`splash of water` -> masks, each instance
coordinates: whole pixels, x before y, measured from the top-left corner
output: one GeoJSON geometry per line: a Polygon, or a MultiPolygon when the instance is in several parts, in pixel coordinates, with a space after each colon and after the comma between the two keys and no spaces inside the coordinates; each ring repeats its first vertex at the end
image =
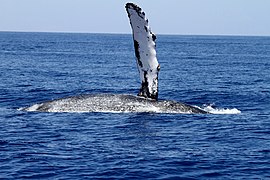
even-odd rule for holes
{"type": "Polygon", "coordinates": [[[212,114],[239,114],[242,112],[236,108],[219,108],[214,106],[214,104],[209,104],[211,105],[205,105],[201,108],[202,107],[197,107],[203,110],[212,114]]]}

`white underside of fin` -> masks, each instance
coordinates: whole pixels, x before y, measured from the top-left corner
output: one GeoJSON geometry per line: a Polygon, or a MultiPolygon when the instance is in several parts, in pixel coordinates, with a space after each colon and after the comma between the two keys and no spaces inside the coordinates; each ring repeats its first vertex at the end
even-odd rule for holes
{"type": "Polygon", "coordinates": [[[148,24],[148,20],[146,19],[145,14],[140,7],[132,3],[127,3],[126,8],[130,21],[130,23],[132,28],[134,44],[136,58],[137,60],[137,64],[140,75],[141,83],[141,88],[138,96],[143,96],[148,98],[157,99],[158,97],[158,73],[160,68],[157,60],[155,47],[156,47],[155,41],[156,37],[152,32],[148,24]]]}

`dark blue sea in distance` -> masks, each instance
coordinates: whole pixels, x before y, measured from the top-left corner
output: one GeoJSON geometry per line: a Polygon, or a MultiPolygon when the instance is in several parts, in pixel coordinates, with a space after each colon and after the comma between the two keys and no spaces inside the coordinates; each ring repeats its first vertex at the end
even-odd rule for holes
{"type": "Polygon", "coordinates": [[[161,66],[159,77],[159,99],[176,100],[201,107],[208,106],[224,113],[204,115],[192,114],[135,113],[57,113],[25,112],[17,109],[40,102],[75,95],[101,93],[128,94],[137,95],[140,85],[133,47],[132,35],[108,34],[32,33],[0,32],[0,39],[0,170],[0,179],[270,179],[270,37],[205,36],[188,36],[158,35],[157,44],[158,59],[161,66]],[[241,113],[233,113],[233,109],[241,111],[241,113]]]}

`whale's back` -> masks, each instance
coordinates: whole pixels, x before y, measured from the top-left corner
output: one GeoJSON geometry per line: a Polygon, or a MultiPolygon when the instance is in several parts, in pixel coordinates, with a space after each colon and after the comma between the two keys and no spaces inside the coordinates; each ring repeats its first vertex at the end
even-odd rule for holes
{"type": "Polygon", "coordinates": [[[174,101],[170,101],[164,100],[157,101],[136,96],[123,94],[92,94],[88,95],[82,95],[64,98],[56,100],[50,101],[45,102],[28,107],[22,110],[28,111],[47,112],[112,112],[116,113],[129,112],[142,112],[165,113],[206,113],[206,112],[197,108],[183,103],[179,103],[174,101]]]}

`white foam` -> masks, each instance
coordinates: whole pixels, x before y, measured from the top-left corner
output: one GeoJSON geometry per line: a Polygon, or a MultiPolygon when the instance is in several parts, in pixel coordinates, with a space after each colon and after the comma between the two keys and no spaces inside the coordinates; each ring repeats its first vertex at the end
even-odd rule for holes
{"type": "Polygon", "coordinates": [[[20,108],[17,110],[25,110],[30,112],[34,112],[38,110],[37,109],[43,104],[35,104],[27,108],[20,108]]]}
{"type": "Polygon", "coordinates": [[[203,110],[212,114],[240,114],[241,112],[241,111],[235,108],[230,109],[228,108],[219,108],[213,107],[212,103],[211,105],[205,106],[203,108],[197,107],[203,110]]]}

